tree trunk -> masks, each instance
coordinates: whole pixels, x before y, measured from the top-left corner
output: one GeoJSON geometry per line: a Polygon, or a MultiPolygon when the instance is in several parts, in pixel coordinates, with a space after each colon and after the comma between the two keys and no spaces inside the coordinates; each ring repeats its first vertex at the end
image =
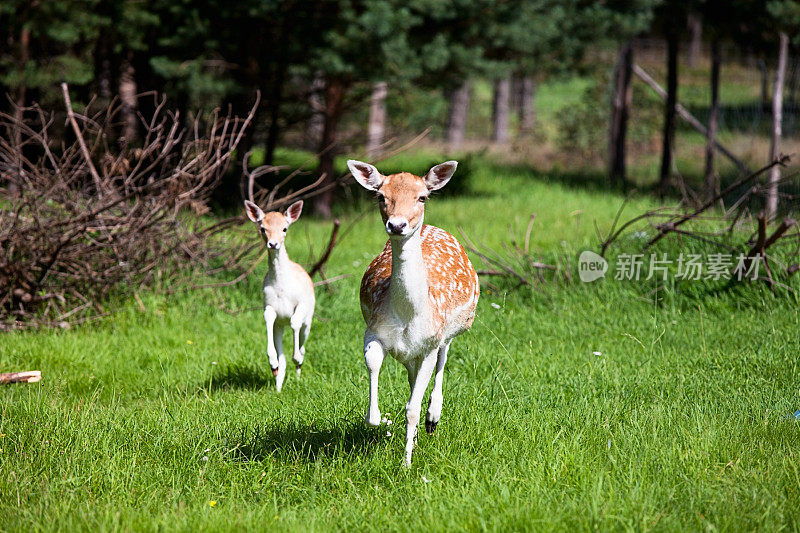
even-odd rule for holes
{"type": "Polygon", "coordinates": [[[617,64],[615,70],[615,84],[609,140],[609,175],[613,182],[625,184],[626,179],[626,142],[627,126],[632,98],[632,86],[631,82],[633,59],[633,50],[631,42],[621,45],[619,50],[617,64]]]}
{"type": "Polygon", "coordinates": [[[465,81],[460,87],[450,93],[450,106],[447,130],[447,142],[451,150],[458,150],[464,140],[469,107],[472,89],[470,81],[465,81]]]}
{"type": "Polygon", "coordinates": [[[668,193],[671,183],[671,176],[673,160],[673,150],[676,121],[676,109],[678,86],[678,54],[679,50],[678,33],[672,24],[667,30],[667,96],[665,105],[661,164],[659,180],[659,192],[662,198],[668,193]]]}
{"type": "Polygon", "coordinates": [[[690,40],[687,52],[687,63],[690,68],[696,67],[697,60],[701,54],[702,40],[702,16],[697,11],[689,11],[687,18],[687,25],[690,36],[690,40]]]}
{"type": "Polygon", "coordinates": [[[519,115],[520,131],[526,134],[530,134],[535,130],[536,113],[535,100],[536,90],[536,86],[534,78],[530,76],[525,76],[520,80],[519,103],[519,115]]]}
{"type": "Polygon", "coordinates": [[[320,145],[323,133],[325,121],[323,94],[325,90],[325,79],[323,73],[317,72],[313,80],[309,91],[308,102],[311,112],[306,128],[304,139],[304,145],[308,151],[315,151],[320,145]]]}
{"type": "Polygon", "coordinates": [[[94,74],[97,94],[103,101],[109,102],[113,96],[113,89],[112,64],[111,60],[113,43],[104,30],[98,38],[94,53],[94,74]]]}
{"type": "MultiPolygon", "coordinates": [[[[770,160],[774,161],[779,157],[779,153],[782,130],[783,89],[786,70],[788,50],[788,35],[782,31],[779,35],[779,53],[773,92],[772,114],[773,124],[770,151],[770,160]]],[[[773,220],[777,214],[778,202],[778,183],[781,176],[780,167],[776,165],[770,169],[767,203],[767,220],[773,220]]]]}
{"type": "Polygon", "coordinates": [[[492,138],[493,142],[501,144],[506,143],[509,139],[510,95],[510,87],[511,83],[509,78],[502,78],[495,81],[494,88],[493,117],[493,133],[492,138]]]}
{"type": "Polygon", "coordinates": [[[321,142],[318,149],[319,157],[317,174],[326,176],[320,186],[329,188],[317,196],[316,195],[314,206],[316,213],[328,219],[331,215],[331,209],[334,192],[331,185],[336,181],[334,166],[334,160],[336,153],[337,131],[338,123],[342,110],[347,87],[343,81],[337,78],[328,78],[325,89],[324,127],[321,142]]]}
{"type": "Polygon", "coordinates": [[[714,38],[711,43],[711,78],[710,83],[711,95],[711,99],[708,123],[708,131],[706,147],[705,178],[705,185],[704,189],[706,201],[712,198],[719,192],[719,185],[714,168],[714,159],[716,148],[716,139],[718,127],[719,101],[719,81],[721,61],[720,43],[718,39],[714,38]]]}
{"type": "Polygon", "coordinates": [[[119,91],[121,106],[121,112],[123,124],[123,129],[121,142],[127,145],[135,142],[137,138],[138,120],[136,111],[137,105],[137,87],[134,69],[129,60],[124,60],[121,67],[119,91]]]}
{"type": "Polygon", "coordinates": [[[373,85],[371,98],[368,128],[366,150],[368,160],[374,160],[378,155],[384,141],[386,121],[386,112],[385,101],[388,91],[388,84],[385,82],[378,82],[373,85]]]}

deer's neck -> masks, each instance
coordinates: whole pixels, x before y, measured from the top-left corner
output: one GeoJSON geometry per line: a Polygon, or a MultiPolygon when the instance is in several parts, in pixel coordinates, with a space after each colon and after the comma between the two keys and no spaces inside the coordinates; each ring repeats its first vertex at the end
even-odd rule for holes
{"type": "Polygon", "coordinates": [[[428,285],[427,274],[422,254],[421,243],[421,231],[422,223],[413,234],[404,239],[392,239],[392,270],[390,284],[390,298],[395,312],[402,317],[409,318],[423,316],[428,312],[428,285]]]}
{"type": "Polygon", "coordinates": [[[269,275],[274,278],[281,277],[289,272],[290,260],[284,243],[279,249],[269,249],[269,275]]]}

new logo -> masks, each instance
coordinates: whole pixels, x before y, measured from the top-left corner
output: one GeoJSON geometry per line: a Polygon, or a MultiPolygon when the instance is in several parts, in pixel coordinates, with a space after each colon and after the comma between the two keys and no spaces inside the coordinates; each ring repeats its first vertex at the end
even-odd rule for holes
{"type": "Polygon", "coordinates": [[[579,257],[579,276],[582,282],[592,282],[605,276],[609,266],[606,259],[594,252],[586,250],[582,252],[579,257]]]}

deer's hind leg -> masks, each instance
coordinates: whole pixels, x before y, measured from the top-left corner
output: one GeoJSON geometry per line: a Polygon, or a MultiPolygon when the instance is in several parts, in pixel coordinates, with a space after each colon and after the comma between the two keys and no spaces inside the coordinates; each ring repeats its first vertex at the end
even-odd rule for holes
{"type": "Polygon", "coordinates": [[[426,415],[426,429],[427,433],[432,434],[435,430],[441,416],[443,401],[443,372],[447,359],[449,348],[451,341],[449,341],[438,349],[437,359],[434,378],[434,384],[430,395],[429,406],[426,415]]]}
{"type": "Polygon", "coordinates": [[[277,392],[281,391],[284,382],[287,363],[285,358],[283,346],[283,336],[285,324],[277,321],[276,320],[274,332],[274,339],[275,349],[277,353],[277,362],[278,360],[277,372],[273,371],[275,373],[276,381],[276,386],[277,392]]]}
{"type": "Polygon", "coordinates": [[[290,320],[290,324],[293,334],[293,359],[295,363],[298,377],[301,375],[301,368],[304,361],[305,349],[304,345],[306,341],[310,327],[310,317],[308,317],[308,310],[302,306],[298,306],[290,320]]]}

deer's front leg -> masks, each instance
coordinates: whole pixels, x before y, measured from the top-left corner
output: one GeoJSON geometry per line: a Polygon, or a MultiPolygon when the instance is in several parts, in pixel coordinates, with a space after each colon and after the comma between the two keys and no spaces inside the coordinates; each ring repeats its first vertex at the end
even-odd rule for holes
{"type": "Polygon", "coordinates": [[[367,424],[374,426],[379,426],[381,419],[381,414],[378,404],[378,379],[383,360],[385,356],[385,352],[383,347],[379,341],[366,339],[364,348],[365,362],[369,376],[369,405],[366,417],[367,424]]]}
{"type": "Polygon", "coordinates": [[[417,368],[417,372],[416,377],[409,401],[406,406],[406,445],[405,466],[410,467],[412,454],[416,439],[416,436],[421,413],[422,400],[434,370],[437,360],[438,350],[434,350],[423,359],[417,368]]]}
{"type": "Polygon", "coordinates": [[[277,316],[276,311],[271,306],[267,305],[264,311],[264,319],[266,324],[267,334],[267,350],[269,362],[273,375],[277,377],[278,369],[278,354],[275,347],[274,330],[275,323],[277,316]]]}

